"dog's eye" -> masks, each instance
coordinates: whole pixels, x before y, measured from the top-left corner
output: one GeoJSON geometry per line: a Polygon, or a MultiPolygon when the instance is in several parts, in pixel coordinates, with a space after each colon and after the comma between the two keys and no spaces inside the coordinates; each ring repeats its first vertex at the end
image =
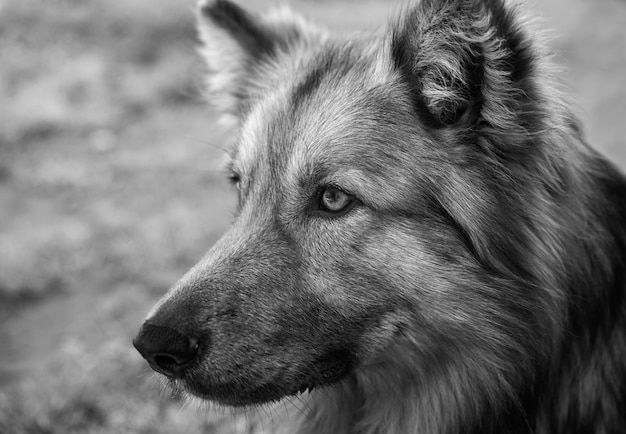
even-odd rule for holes
{"type": "Polygon", "coordinates": [[[240,181],[241,179],[239,174],[235,172],[231,172],[228,177],[228,179],[230,183],[238,188],[239,188],[240,181]]]}
{"type": "Polygon", "coordinates": [[[336,187],[330,186],[323,189],[320,199],[320,209],[329,213],[336,214],[341,214],[349,211],[356,202],[355,197],[343,191],[336,187]]]}

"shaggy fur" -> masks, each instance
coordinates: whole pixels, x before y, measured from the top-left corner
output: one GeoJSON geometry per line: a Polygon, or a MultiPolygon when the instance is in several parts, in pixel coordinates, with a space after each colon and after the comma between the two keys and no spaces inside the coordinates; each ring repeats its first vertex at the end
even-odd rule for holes
{"type": "Polygon", "coordinates": [[[383,34],[336,38],[285,11],[258,17],[225,0],[209,0],[199,4],[199,29],[208,66],[207,97],[236,123],[239,131],[229,164],[240,201],[232,227],[198,264],[187,273],[152,311],[134,343],[155,369],[167,376],[173,386],[201,398],[232,407],[265,406],[275,422],[258,425],[269,432],[360,434],[389,433],[626,433],[626,178],[584,141],[579,125],[554,83],[549,57],[516,8],[499,0],[425,0],[409,8],[383,34]]]}

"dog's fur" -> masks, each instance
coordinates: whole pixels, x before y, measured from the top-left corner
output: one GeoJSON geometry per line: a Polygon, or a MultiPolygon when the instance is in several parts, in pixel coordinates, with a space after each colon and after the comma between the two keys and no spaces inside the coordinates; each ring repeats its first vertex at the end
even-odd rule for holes
{"type": "Polygon", "coordinates": [[[199,357],[173,384],[193,395],[229,406],[266,405],[305,391],[295,401],[304,412],[291,411],[277,431],[293,433],[626,433],[626,179],[584,141],[577,121],[556,86],[548,56],[515,7],[498,0],[425,0],[407,9],[382,35],[336,38],[285,11],[258,17],[225,0],[210,0],[199,4],[199,27],[208,68],[208,96],[240,129],[231,160],[232,178],[238,189],[239,203],[232,228],[154,309],[146,322],[168,326],[199,341],[199,357]]]}

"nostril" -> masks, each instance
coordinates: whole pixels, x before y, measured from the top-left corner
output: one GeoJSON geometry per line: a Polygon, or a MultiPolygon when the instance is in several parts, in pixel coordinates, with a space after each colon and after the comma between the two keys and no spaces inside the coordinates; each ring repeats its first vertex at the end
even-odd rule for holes
{"type": "Polygon", "coordinates": [[[199,344],[197,339],[188,337],[182,334],[175,329],[169,327],[145,323],[141,328],[136,338],[134,339],[133,344],[154,370],[172,378],[181,378],[185,371],[196,357],[198,352],[199,344]]]}
{"type": "Polygon", "coordinates": [[[189,345],[187,350],[183,351],[156,353],[151,356],[151,358],[159,363],[175,365],[184,365],[194,359],[198,348],[198,346],[195,340],[190,339],[189,345]]]}
{"type": "Polygon", "coordinates": [[[170,377],[179,378],[183,374],[185,369],[189,362],[193,360],[195,356],[195,352],[192,354],[190,353],[183,356],[180,354],[172,355],[174,354],[156,354],[147,360],[153,369],[170,377]]]}
{"type": "Polygon", "coordinates": [[[168,355],[156,355],[152,357],[152,362],[158,366],[163,367],[167,367],[181,365],[177,360],[172,357],[168,355]]]}

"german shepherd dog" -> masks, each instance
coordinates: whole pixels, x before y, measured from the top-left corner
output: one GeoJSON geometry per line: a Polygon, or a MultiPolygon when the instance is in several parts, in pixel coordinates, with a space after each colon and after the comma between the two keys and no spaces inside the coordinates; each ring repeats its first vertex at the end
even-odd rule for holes
{"type": "Polygon", "coordinates": [[[500,0],[424,0],[408,8],[379,35],[333,36],[285,10],[257,16],[226,0],[201,0],[198,13],[203,55],[208,65],[208,98],[237,124],[238,136],[231,153],[230,176],[238,191],[238,205],[232,227],[153,309],[133,342],[138,350],[178,391],[223,405],[248,408],[262,405],[273,417],[294,398],[304,411],[291,411],[274,432],[358,434],[389,433],[625,433],[626,425],[626,178],[584,141],[578,122],[558,88],[548,54],[517,8],[500,0]]]}

